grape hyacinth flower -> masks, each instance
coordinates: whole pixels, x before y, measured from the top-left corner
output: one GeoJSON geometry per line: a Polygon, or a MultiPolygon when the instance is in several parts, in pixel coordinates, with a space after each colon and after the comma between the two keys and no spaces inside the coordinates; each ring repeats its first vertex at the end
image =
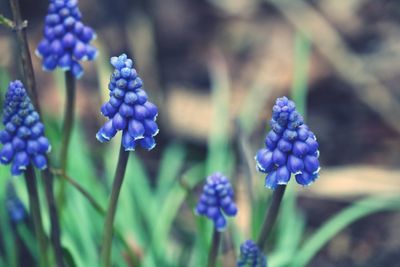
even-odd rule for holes
{"type": "Polygon", "coordinates": [[[3,125],[6,127],[0,131],[0,142],[4,145],[0,151],[0,161],[3,165],[12,163],[11,171],[12,175],[19,175],[26,170],[27,166],[31,163],[39,169],[42,170],[47,167],[47,160],[45,156],[51,149],[48,139],[44,135],[44,126],[41,122],[38,114],[35,110],[27,93],[21,81],[10,82],[6,95],[3,116],[3,125]]]}
{"type": "Polygon", "coordinates": [[[110,100],[101,107],[101,111],[103,115],[109,118],[109,119],[98,132],[96,136],[100,142],[106,142],[112,139],[118,131],[122,131],[122,144],[126,151],[130,151],[134,150],[138,144],[145,149],[150,150],[154,148],[156,144],[154,137],[159,131],[156,121],[158,110],[154,104],[148,101],[147,95],[143,88],[143,82],[138,76],[136,70],[134,69],[132,60],[128,58],[126,54],[123,54],[118,57],[112,57],[110,61],[115,69],[111,76],[109,84],[110,96],[110,100]]]}
{"type": "Polygon", "coordinates": [[[57,67],[67,71],[71,71],[76,78],[82,77],[83,69],[79,62],[82,60],[94,60],[97,55],[97,49],[89,44],[96,36],[92,28],[84,25],[81,21],[82,16],[78,6],[78,0],[50,0],[50,2],[45,20],[44,37],[39,44],[36,50],[36,54],[42,58],[42,68],[46,71],[52,71],[57,67]]]}
{"type": "Polygon", "coordinates": [[[228,216],[232,217],[236,215],[238,210],[236,205],[233,200],[234,194],[232,187],[228,179],[222,174],[217,172],[207,178],[206,184],[204,185],[202,194],[198,203],[195,209],[196,214],[205,216],[212,220],[217,231],[223,231],[226,227],[227,223],[223,213],[228,216]]]}
{"type": "Polygon", "coordinates": [[[267,267],[267,264],[266,257],[263,253],[259,248],[255,242],[251,240],[248,240],[241,244],[240,249],[240,254],[239,258],[237,262],[237,267],[267,267]]]}
{"type": "Polygon", "coordinates": [[[294,102],[285,97],[277,99],[273,109],[272,117],[270,124],[272,129],[268,134],[265,141],[266,148],[260,149],[255,158],[257,162],[257,167],[260,172],[267,173],[265,182],[265,186],[271,189],[275,189],[279,185],[286,185],[289,181],[291,174],[295,174],[296,182],[304,186],[312,184],[318,178],[320,167],[318,158],[319,156],[318,143],[314,134],[303,121],[302,117],[296,110],[294,102]]]}

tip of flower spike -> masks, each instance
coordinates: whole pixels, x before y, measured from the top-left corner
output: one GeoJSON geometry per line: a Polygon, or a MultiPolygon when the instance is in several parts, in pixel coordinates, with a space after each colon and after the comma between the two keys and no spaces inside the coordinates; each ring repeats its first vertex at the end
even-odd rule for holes
{"type": "Polygon", "coordinates": [[[259,248],[255,242],[251,240],[248,240],[241,244],[240,249],[240,254],[239,258],[237,262],[237,267],[244,267],[248,266],[257,267],[265,267],[267,266],[266,257],[263,253],[259,248]]]}

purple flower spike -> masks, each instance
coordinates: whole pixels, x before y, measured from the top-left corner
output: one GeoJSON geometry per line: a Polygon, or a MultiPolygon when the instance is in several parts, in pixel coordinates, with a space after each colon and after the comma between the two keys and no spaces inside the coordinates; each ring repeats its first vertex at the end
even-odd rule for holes
{"type": "Polygon", "coordinates": [[[315,136],[304,123],[302,117],[296,110],[294,102],[285,97],[277,99],[273,109],[272,118],[270,122],[271,126],[271,131],[267,134],[265,142],[266,147],[259,150],[255,158],[257,162],[257,168],[260,172],[267,173],[266,177],[265,186],[271,189],[275,189],[279,185],[285,185],[289,182],[291,174],[294,174],[297,182],[302,185],[307,186],[314,182],[318,177],[320,167],[318,157],[319,157],[318,144],[315,136]]]}
{"type": "Polygon", "coordinates": [[[158,113],[157,107],[147,100],[147,96],[142,88],[143,82],[137,75],[136,71],[133,67],[133,62],[124,53],[118,57],[112,57],[110,60],[115,69],[111,76],[109,85],[110,95],[110,100],[101,107],[101,113],[109,119],[98,132],[96,136],[100,142],[106,142],[112,139],[118,131],[123,131],[122,144],[126,151],[133,151],[139,145],[143,148],[149,150],[153,149],[156,144],[154,137],[158,134],[159,129],[156,120],[158,113]]]}
{"type": "Polygon", "coordinates": [[[241,244],[240,249],[240,254],[239,258],[237,262],[237,267],[267,267],[267,264],[266,257],[254,241],[250,240],[248,240],[241,244]]]}
{"type": "Polygon", "coordinates": [[[81,21],[81,14],[79,10],[77,0],[49,0],[48,13],[45,18],[44,37],[38,45],[35,53],[42,58],[42,68],[46,71],[51,71],[58,67],[65,71],[71,71],[76,78],[83,76],[83,69],[79,62],[82,60],[94,60],[97,54],[97,49],[93,47],[90,43],[96,36],[93,30],[89,27],[83,25],[81,21]]]}
{"type": "Polygon", "coordinates": [[[47,168],[47,161],[45,156],[51,149],[48,139],[44,135],[44,127],[40,120],[38,113],[35,110],[21,82],[18,80],[10,83],[6,95],[3,120],[4,129],[0,131],[0,141],[3,146],[0,151],[0,162],[3,164],[12,164],[11,171],[12,175],[19,175],[23,173],[27,166],[31,163],[40,170],[47,168]]]}
{"type": "Polygon", "coordinates": [[[216,173],[206,178],[207,179],[206,183],[203,188],[203,192],[197,205],[195,209],[195,213],[199,215],[205,216],[214,222],[215,228],[219,231],[223,231],[226,227],[227,222],[224,215],[232,217],[236,215],[238,210],[233,198],[234,194],[232,187],[228,179],[220,173],[216,173]]]}

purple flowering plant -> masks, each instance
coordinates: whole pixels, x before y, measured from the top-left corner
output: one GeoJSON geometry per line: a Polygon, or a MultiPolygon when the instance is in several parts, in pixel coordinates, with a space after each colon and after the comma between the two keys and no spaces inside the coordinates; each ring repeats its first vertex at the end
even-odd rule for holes
{"type": "MultiPolygon", "coordinates": [[[[83,61],[94,61],[99,53],[93,42],[96,38],[95,30],[85,23],[79,5],[83,11],[97,10],[88,2],[73,0],[49,0],[47,13],[43,15],[41,40],[35,47],[42,69],[46,71],[62,70],[65,76],[65,104],[63,117],[58,119],[58,113],[49,111],[46,89],[42,89],[41,78],[36,81],[26,33],[30,29],[22,19],[18,0],[10,0],[13,20],[0,15],[0,24],[6,25],[16,34],[20,57],[16,61],[23,71],[21,78],[11,70],[9,76],[18,79],[2,85],[0,140],[0,203],[4,204],[0,212],[0,266],[22,266],[59,267],[82,266],[174,266],[301,267],[305,267],[319,250],[338,232],[353,221],[373,212],[395,208],[393,203],[366,201],[354,204],[317,230],[309,237],[304,234],[305,217],[296,205],[296,182],[302,186],[311,186],[320,175],[320,148],[317,139],[318,130],[305,122],[303,111],[296,108],[303,104],[300,98],[279,97],[271,107],[272,112],[263,146],[259,149],[253,149],[262,139],[253,128],[243,132],[243,121],[234,126],[229,115],[230,100],[226,97],[229,75],[224,75],[222,59],[215,56],[210,64],[213,110],[216,114],[210,124],[220,128],[208,136],[207,157],[202,158],[205,151],[193,149],[194,142],[204,146],[203,142],[182,140],[168,119],[169,99],[154,89],[147,91],[144,86],[154,85],[140,54],[135,61],[129,57],[134,50],[111,57],[109,61],[102,59],[96,62],[97,69],[106,70],[110,62],[112,68],[108,84],[98,84],[99,90],[87,90],[81,94],[76,89],[102,80],[104,72],[88,71],[84,80],[78,81],[84,73],[83,61]],[[87,120],[75,115],[75,105],[80,95],[87,96],[98,112],[87,120]],[[24,178],[26,189],[22,187],[20,176],[24,178]],[[287,190],[291,179],[294,187],[287,190]],[[102,92],[107,93],[104,101],[102,92]]],[[[96,29],[100,37],[95,43],[100,48],[105,38],[103,29],[96,29]]],[[[260,114],[250,113],[253,120],[260,114]]]]}

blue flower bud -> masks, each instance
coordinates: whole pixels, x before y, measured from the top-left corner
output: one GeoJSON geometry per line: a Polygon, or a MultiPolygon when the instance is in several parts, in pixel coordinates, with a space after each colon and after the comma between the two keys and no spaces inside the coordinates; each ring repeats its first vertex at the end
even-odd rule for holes
{"type": "Polygon", "coordinates": [[[11,171],[12,175],[20,175],[31,162],[39,169],[43,169],[47,167],[47,162],[45,154],[49,152],[51,148],[47,138],[44,135],[44,127],[40,120],[38,113],[34,109],[23,85],[20,81],[15,81],[10,83],[6,95],[3,120],[4,129],[0,131],[0,141],[3,146],[0,151],[0,161],[3,165],[12,163],[11,171]]]}
{"type": "Polygon", "coordinates": [[[43,69],[47,71],[51,71],[58,67],[65,71],[71,71],[76,78],[81,77],[84,73],[79,61],[84,60],[94,60],[97,54],[97,49],[93,47],[90,43],[95,37],[95,33],[91,28],[84,25],[81,21],[81,15],[76,0],[51,0],[48,9],[48,13],[45,18],[44,35],[36,50],[36,54],[43,59],[42,64],[43,69]]]}
{"type": "Polygon", "coordinates": [[[219,231],[223,231],[226,227],[226,220],[224,214],[228,216],[232,217],[236,215],[238,211],[233,199],[234,195],[232,187],[228,179],[220,173],[216,173],[206,178],[207,179],[206,183],[203,188],[203,192],[195,209],[196,214],[205,216],[212,220],[215,228],[219,231]]]}
{"type": "Polygon", "coordinates": [[[309,185],[317,179],[320,167],[318,159],[319,155],[318,146],[315,136],[304,123],[302,116],[296,110],[294,102],[285,97],[277,99],[273,109],[272,117],[270,124],[272,129],[267,135],[265,141],[266,148],[260,149],[255,157],[257,164],[257,169],[261,172],[266,173],[265,186],[274,190],[278,185],[284,185],[289,182],[291,174],[295,174],[296,181],[302,185],[309,185]]]}
{"type": "Polygon", "coordinates": [[[103,115],[110,119],[99,131],[96,136],[100,142],[107,142],[119,131],[123,131],[122,144],[127,151],[132,151],[139,145],[143,148],[149,150],[153,149],[156,144],[154,137],[159,131],[157,123],[155,122],[158,112],[157,107],[147,100],[147,95],[142,88],[142,81],[137,75],[136,71],[133,67],[133,62],[124,53],[118,57],[113,57],[109,60],[115,69],[110,78],[108,87],[110,91],[110,98],[108,102],[102,105],[100,110],[103,115]]]}
{"type": "Polygon", "coordinates": [[[241,244],[240,249],[240,254],[239,258],[237,262],[237,267],[267,267],[267,264],[266,257],[255,243],[251,240],[248,240],[241,244]]]}

